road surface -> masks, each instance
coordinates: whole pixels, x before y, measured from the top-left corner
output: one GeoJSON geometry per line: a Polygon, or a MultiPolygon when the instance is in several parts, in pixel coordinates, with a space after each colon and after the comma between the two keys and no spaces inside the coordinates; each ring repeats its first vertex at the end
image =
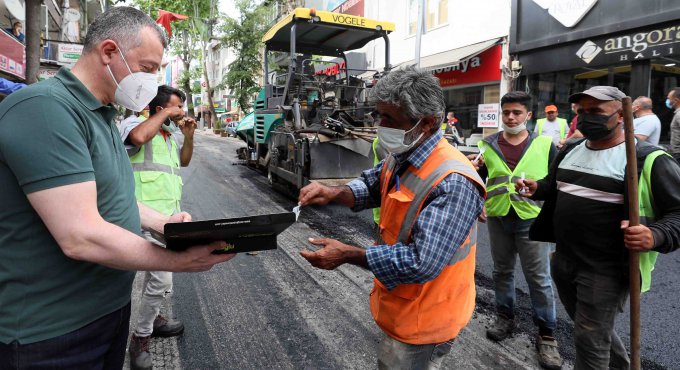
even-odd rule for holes
{"type": "MultiPolygon", "coordinates": [[[[209,272],[194,274],[175,274],[175,291],[169,303],[170,314],[184,321],[186,328],[183,337],[155,341],[156,367],[194,369],[368,369],[376,367],[376,347],[382,335],[370,316],[368,297],[372,283],[371,273],[349,264],[331,272],[312,268],[299,254],[300,249],[313,248],[306,240],[310,237],[332,237],[352,245],[367,246],[372,243],[372,214],[368,211],[355,214],[340,207],[304,207],[299,221],[280,235],[277,250],[251,255],[243,254],[209,272]]],[[[183,208],[197,220],[244,216],[289,211],[295,206],[295,200],[271,190],[264,175],[237,163],[235,151],[244,144],[237,139],[198,134],[195,140],[194,158],[188,168],[183,169],[184,189],[183,208]]],[[[492,266],[486,229],[482,224],[479,230],[476,279],[478,287],[477,309],[472,321],[457,339],[451,354],[446,359],[444,369],[538,369],[533,342],[536,330],[533,326],[526,284],[520,272],[517,277],[519,329],[516,335],[500,344],[492,343],[483,335],[493,316],[492,266]]],[[[661,257],[655,272],[653,291],[643,296],[643,324],[642,337],[643,369],[680,369],[680,340],[674,337],[679,325],[675,316],[680,302],[680,253],[661,257]]],[[[559,302],[558,340],[561,352],[567,361],[564,368],[569,370],[574,357],[570,322],[559,302]]],[[[628,316],[624,312],[618,321],[618,333],[627,341],[628,316]]]]}

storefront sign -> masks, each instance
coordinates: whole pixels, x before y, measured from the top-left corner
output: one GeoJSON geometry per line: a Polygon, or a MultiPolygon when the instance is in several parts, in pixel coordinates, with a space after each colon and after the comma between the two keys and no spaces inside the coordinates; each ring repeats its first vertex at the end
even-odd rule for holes
{"type": "Polygon", "coordinates": [[[532,0],[537,4],[547,11],[554,18],[566,27],[573,27],[588,13],[597,2],[597,0],[532,0]]]}
{"type": "Polygon", "coordinates": [[[677,58],[680,54],[680,25],[676,22],[669,24],[657,25],[652,28],[594,38],[575,43],[566,44],[549,49],[543,49],[521,54],[518,58],[523,66],[523,72],[528,74],[587,67],[595,67],[663,57],[677,58]]]}
{"type": "Polygon", "coordinates": [[[612,55],[613,57],[606,57],[606,59],[614,59],[619,62],[671,55],[680,52],[680,25],[654,29],[648,31],[640,32],[607,38],[601,47],[604,51],[604,55],[612,55]]]}
{"type": "Polygon", "coordinates": [[[54,68],[48,68],[40,67],[39,71],[38,80],[38,81],[42,81],[53,77],[58,73],[58,69],[54,68]]]}
{"type": "Polygon", "coordinates": [[[223,100],[212,103],[215,113],[226,113],[227,109],[226,108],[226,102],[223,100]]]}
{"type": "Polygon", "coordinates": [[[0,30],[0,71],[17,77],[21,79],[25,79],[25,49],[24,45],[11,36],[0,30]]]}
{"type": "Polygon", "coordinates": [[[364,15],[364,0],[348,0],[343,3],[331,11],[333,12],[353,15],[361,17],[365,16],[364,15]]]}
{"type": "Polygon", "coordinates": [[[57,61],[59,62],[73,64],[80,58],[83,49],[83,45],[79,44],[62,44],[64,43],[58,45],[58,50],[57,61]]]}
{"type": "Polygon", "coordinates": [[[498,128],[499,110],[499,104],[478,104],[478,118],[477,127],[492,128],[498,128]]]}
{"type": "MultiPolygon", "coordinates": [[[[611,0],[512,0],[512,13],[509,50],[510,54],[518,54],[543,48],[552,48],[566,44],[578,43],[580,48],[587,40],[595,41],[616,33],[634,35],[640,29],[650,28],[660,24],[669,23],[673,26],[680,26],[680,0],[647,0],[633,1],[611,0]]],[[[666,33],[662,35],[653,34],[651,39],[666,38],[666,33]]]]}
{"type": "Polygon", "coordinates": [[[499,66],[501,58],[501,46],[497,45],[476,56],[462,60],[448,67],[434,70],[431,72],[439,79],[441,87],[498,81],[502,78],[499,66]]]}

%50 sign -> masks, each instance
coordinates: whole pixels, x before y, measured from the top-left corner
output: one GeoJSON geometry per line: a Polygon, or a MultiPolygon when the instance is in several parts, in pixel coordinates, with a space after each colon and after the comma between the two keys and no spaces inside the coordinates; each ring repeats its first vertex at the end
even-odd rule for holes
{"type": "Polygon", "coordinates": [[[499,109],[499,104],[478,104],[478,121],[477,126],[482,127],[493,128],[498,127],[499,109]]]}

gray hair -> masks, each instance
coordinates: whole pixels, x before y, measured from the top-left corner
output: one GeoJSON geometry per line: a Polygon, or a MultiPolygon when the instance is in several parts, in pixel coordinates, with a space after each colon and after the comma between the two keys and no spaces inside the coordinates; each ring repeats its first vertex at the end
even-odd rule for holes
{"type": "Polygon", "coordinates": [[[402,110],[404,114],[415,121],[431,115],[440,121],[444,118],[445,104],[444,96],[438,80],[430,73],[414,66],[410,65],[390,72],[384,77],[380,79],[370,91],[369,100],[373,103],[387,103],[399,106],[402,110]]]}
{"type": "Polygon", "coordinates": [[[105,40],[110,39],[116,42],[121,49],[126,50],[132,49],[141,45],[140,31],[145,27],[149,27],[155,30],[164,48],[166,48],[168,43],[165,33],[156,22],[143,12],[135,8],[122,6],[111,8],[97,17],[93,23],[89,26],[87,34],[85,38],[83,53],[91,51],[96,45],[105,40]]]}

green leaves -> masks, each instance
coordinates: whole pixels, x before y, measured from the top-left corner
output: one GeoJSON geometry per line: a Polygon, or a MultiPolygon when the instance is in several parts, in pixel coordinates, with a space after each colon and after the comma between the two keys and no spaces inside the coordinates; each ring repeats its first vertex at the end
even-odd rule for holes
{"type": "Polygon", "coordinates": [[[259,79],[262,73],[262,51],[263,45],[261,40],[267,29],[266,20],[267,2],[259,6],[254,6],[251,1],[239,0],[235,3],[240,13],[239,19],[227,18],[224,22],[221,30],[224,36],[220,39],[223,45],[235,51],[237,58],[231,65],[221,84],[227,86],[235,96],[241,109],[245,112],[250,111],[254,97],[260,89],[259,79]]]}

